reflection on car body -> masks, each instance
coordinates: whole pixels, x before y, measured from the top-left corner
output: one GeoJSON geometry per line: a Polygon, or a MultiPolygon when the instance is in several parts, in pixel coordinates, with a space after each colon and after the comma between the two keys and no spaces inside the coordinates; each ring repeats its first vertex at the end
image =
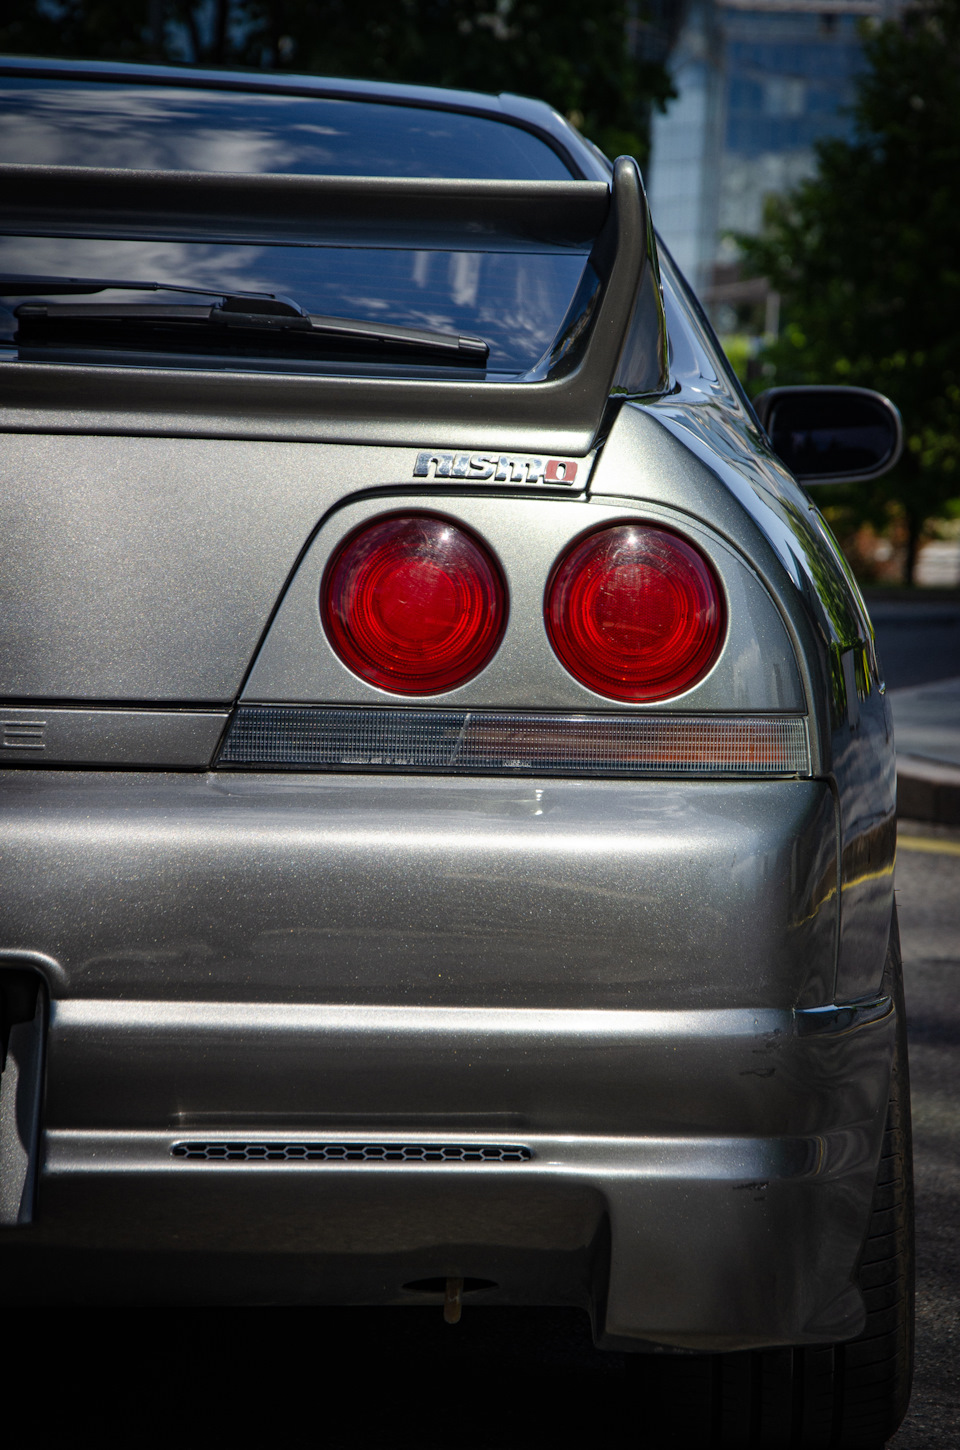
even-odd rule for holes
{"type": "MultiPolygon", "coordinates": [[[[0,974],[6,1056],[0,1099],[0,1244],[5,1302],[103,1301],[382,1303],[564,1304],[589,1311],[600,1347],[629,1351],[650,1411],[700,1443],[792,1446],[881,1444],[904,1412],[910,1360],[909,1120],[893,884],[894,763],[890,713],[868,616],[827,528],[747,403],[695,299],[653,233],[636,163],[608,163],[549,107],[520,99],[340,81],[10,60],[0,70],[5,218],[0,237],[5,612],[0,630],[4,882],[0,974]]],[[[887,401],[837,389],[773,394],[760,406],[783,453],[802,418],[804,482],[876,473],[897,457],[900,423],[887,401]]]]}

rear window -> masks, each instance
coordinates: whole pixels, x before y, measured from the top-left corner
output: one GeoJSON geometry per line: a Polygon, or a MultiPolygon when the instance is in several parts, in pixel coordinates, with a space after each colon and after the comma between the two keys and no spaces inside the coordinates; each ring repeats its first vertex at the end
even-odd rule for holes
{"type": "MultiPolygon", "coordinates": [[[[169,170],[531,180],[571,180],[571,174],[558,154],[536,136],[510,124],[473,115],[362,101],[140,85],[0,77],[0,154],[8,162],[169,170]]],[[[541,251],[434,250],[392,246],[388,228],[374,247],[279,246],[3,235],[0,220],[0,270],[5,273],[142,280],[289,295],[308,312],[480,335],[490,344],[489,370],[513,375],[533,367],[554,340],[583,270],[585,254],[547,246],[541,251]]],[[[133,294],[113,292],[89,298],[91,303],[129,299],[133,294]]],[[[161,294],[140,294],[139,301],[170,302],[161,294]]],[[[24,298],[3,297],[8,315],[24,298]]]]}
{"type": "Polygon", "coordinates": [[[570,172],[558,154],[542,140],[517,126],[473,115],[409,106],[354,100],[198,89],[183,87],[0,77],[0,154],[6,162],[173,170],[412,177],[570,180],[570,172]]]}

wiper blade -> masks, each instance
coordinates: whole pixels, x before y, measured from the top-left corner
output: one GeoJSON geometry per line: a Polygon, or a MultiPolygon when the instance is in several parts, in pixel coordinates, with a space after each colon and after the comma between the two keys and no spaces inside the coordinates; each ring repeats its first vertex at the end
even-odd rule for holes
{"type": "Polygon", "coordinates": [[[307,334],[316,340],[430,353],[473,366],[484,364],[489,352],[488,343],[478,337],[335,316],[309,314],[294,300],[278,294],[132,280],[31,276],[23,274],[0,275],[0,296],[47,295],[88,295],[111,290],[165,292],[221,298],[214,306],[192,305],[166,307],[158,303],[145,306],[134,303],[80,304],[74,303],[22,303],[14,310],[22,332],[36,342],[38,331],[49,332],[58,322],[69,328],[84,324],[130,324],[148,328],[211,323],[233,329],[307,334]]]}
{"type": "Polygon", "coordinates": [[[267,315],[304,316],[304,310],[293,300],[282,295],[255,291],[243,291],[198,285],[169,284],[146,280],[83,278],[21,274],[0,274],[0,295],[13,296],[40,294],[49,296],[60,295],[88,295],[110,290],[161,292],[222,297],[225,302],[241,298],[252,313],[262,312],[267,315]]]}

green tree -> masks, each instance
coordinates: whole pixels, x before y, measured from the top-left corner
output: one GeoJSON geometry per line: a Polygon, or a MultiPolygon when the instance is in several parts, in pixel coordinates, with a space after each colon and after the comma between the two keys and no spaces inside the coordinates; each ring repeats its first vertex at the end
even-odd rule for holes
{"type": "Polygon", "coordinates": [[[6,0],[0,31],[0,51],[86,58],[163,60],[214,65],[229,64],[465,88],[489,92],[512,91],[547,99],[611,155],[630,153],[645,161],[648,152],[650,108],[664,105],[673,93],[666,69],[658,59],[647,58],[630,43],[642,5],[622,0],[591,6],[580,0],[362,0],[148,0],[6,0]]]}
{"type": "Polygon", "coordinates": [[[864,28],[865,69],[858,82],[852,140],[829,139],[818,144],[818,172],[789,195],[769,200],[760,237],[737,237],[749,273],[766,276],[782,295],[785,326],[779,340],[765,351],[764,386],[794,382],[850,383],[877,388],[890,396],[903,412],[906,440],[905,455],[895,471],[873,484],[818,491],[851,521],[880,523],[899,511],[908,531],[906,582],[912,582],[917,549],[925,527],[960,490],[960,258],[957,193],[960,170],[960,0],[927,0],[909,7],[898,20],[864,28]]]}

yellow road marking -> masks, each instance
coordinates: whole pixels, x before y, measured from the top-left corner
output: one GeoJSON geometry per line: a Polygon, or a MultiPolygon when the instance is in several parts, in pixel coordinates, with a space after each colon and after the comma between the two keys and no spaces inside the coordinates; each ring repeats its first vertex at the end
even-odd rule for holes
{"type": "Polygon", "coordinates": [[[900,835],[897,842],[898,849],[941,854],[960,856],[960,842],[941,838],[934,838],[900,835]]]}

